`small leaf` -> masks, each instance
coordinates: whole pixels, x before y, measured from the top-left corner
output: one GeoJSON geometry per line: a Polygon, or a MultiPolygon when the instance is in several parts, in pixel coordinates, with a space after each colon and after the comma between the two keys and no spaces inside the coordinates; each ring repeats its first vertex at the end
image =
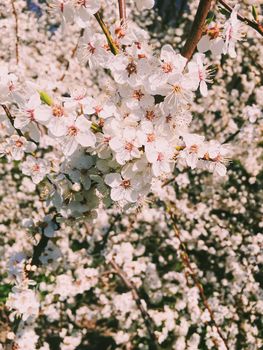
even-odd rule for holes
{"type": "Polygon", "coordinates": [[[208,25],[214,20],[215,16],[214,12],[213,14],[212,12],[211,16],[206,19],[206,25],[208,25]]]}
{"type": "Polygon", "coordinates": [[[51,97],[44,91],[38,91],[42,102],[50,106],[51,105],[53,104],[53,101],[51,97]]]}
{"type": "Polygon", "coordinates": [[[252,5],[252,12],[253,18],[256,20],[254,21],[258,21],[258,16],[257,9],[255,5],[252,5]]]}

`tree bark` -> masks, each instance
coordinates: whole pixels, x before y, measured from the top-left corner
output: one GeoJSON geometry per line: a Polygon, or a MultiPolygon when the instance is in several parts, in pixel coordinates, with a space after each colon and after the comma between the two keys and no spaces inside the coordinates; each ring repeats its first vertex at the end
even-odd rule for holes
{"type": "Polygon", "coordinates": [[[192,27],[186,42],[181,52],[183,56],[190,60],[193,54],[202,35],[203,30],[205,22],[211,6],[212,0],[200,0],[199,4],[192,27]]]}

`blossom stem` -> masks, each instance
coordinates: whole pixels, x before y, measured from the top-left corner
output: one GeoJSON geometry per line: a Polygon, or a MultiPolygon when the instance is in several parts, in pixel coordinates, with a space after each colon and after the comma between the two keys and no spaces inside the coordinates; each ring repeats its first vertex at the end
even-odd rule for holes
{"type": "MultiPolygon", "coordinates": [[[[82,28],[80,32],[80,37],[77,43],[73,49],[70,57],[72,60],[75,56],[79,45],[79,41],[81,37],[82,37],[84,33],[84,29],[82,28]]],[[[63,81],[70,67],[70,60],[67,61],[67,62],[65,71],[59,80],[59,81],[63,81]]]]}
{"type": "Polygon", "coordinates": [[[18,27],[18,17],[17,12],[15,6],[14,0],[11,0],[12,9],[15,20],[15,29],[16,41],[15,45],[16,57],[16,63],[19,64],[19,44],[18,27]]]}
{"type": "Polygon", "coordinates": [[[195,18],[193,23],[188,37],[184,46],[182,50],[182,55],[188,59],[189,60],[190,60],[193,54],[202,35],[204,24],[211,6],[212,0],[200,0],[198,8],[196,13],[195,18]]]}
{"type": "Polygon", "coordinates": [[[13,127],[16,131],[17,133],[20,137],[24,136],[20,129],[17,129],[14,125],[14,119],[9,109],[5,104],[1,104],[1,105],[4,110],[6,115],[13,127]]]}
{"type": "Polygon", "coordinates": [[[102,18],[101,14],[98,12],[94,14],[94,15],[101,28],[107,39],[111,52],[115,55],[117,55],[119,51],[115,43],[114,42],[112,37],[107,27],[102,18]]]}
{"type": "Polygon", "coordinates": [[[124,24],[126,20],[126,0],[118,0],[119,10],[119,14],[121,22],[121,24],[124,24]]]}
{"type": "MultiPolygon", "coordinates": [[[[237,18],[242,22],[243,22],[254,29],[255,30],[261,35],[263,36],[263,26],[259,23],[257,21],[253,21],[239,14],[237,14],[237,18]]],[[[233,10],[232,7],[228,5],[225,1],[221,0],[218,0],[218,1],[230,14],[233,10]]]]}

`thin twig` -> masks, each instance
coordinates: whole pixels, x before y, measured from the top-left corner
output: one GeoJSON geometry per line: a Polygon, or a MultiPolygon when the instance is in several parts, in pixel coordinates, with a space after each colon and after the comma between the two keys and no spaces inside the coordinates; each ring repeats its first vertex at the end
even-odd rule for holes
{"type": "Polygon", "coordinates": [[[229,347],[227,341],[222,333],[221,329],[220,328],[215,319],[214,313],[205,295],[203,286],[200,282],[196,273],[191,265],[191,263],[187,250],[186,244],[182,241],[179,230],[176,224],[177,219],[173,210],[172,209],[168,209],[167,211],[170,216],[172,220],[173,229],[176,236],[180,243],[179,247],[181,251],[180,255],[184,266],[186,268],[190,271],[190,275],[199,291],[203,304],[210,316],[211,322],[216,329],[219,336],[223,342],[227,350],[229,350],[229,347]]]}
{"type": "Polygon", "coordinates": [[[121,279],[127,288],[131,291],[138,308],[140,311],[147,329],[149,335],[153,343],[155,349],[158,349],[158,345],[157,341],[156,336],[153,329],[153,321],[142,303],[137,289],[133,282],[129,280],[129,279],[125,272],[121,270],[121,269],[115,261],[113,258],[109,263],[111,265],[115,272],[121,279]]]}
{"type": "Polygon", "coordinates": [[[200,0],[199,4],[192,27],[186,42],[182,50],[182,55],[188,59],[189,60],[190,60],[193,54],[202,35],[204,24],[211,6],[212,0],[200,0]]]}
{"type": "Polygon", "coordinates": [[[16,49],[16,63],[19,64],[19,40],[18,29],[19,31],[18,26],[18,17],[17,12],[15,6],[14,0],[11,0],[12,9],[15,20],[15,27],[16,43],[15,45],[16,49]]]}
{"type": "Polygon", "coordinates": [[[121,24],[124,24],[126,21],[126,0],[118,0],[119,10],[119,14],[121,22],[121,24]]]}
{"type": "MultiPolygon", "coordinates": [[[[253,21],[239,14],[237,14],[237,18],[242,22],[243,22],[254,29],[255,30],[261,35],[263,36],[263,26],[259,23],[255,21],[253,21]]],[[[222,0],[218,0],[218,1],[230,14],[233,10],[233,8],[226,3],[226,2],[222,0]]]]}
{"type": "Polygon", "coordinates": [[[119,51],[119,50],[115,43],[114,42],[109,30],[108,29],[106,25],[103,20],[101,15],[100,12],[98,12],[94,14],[94,15],[101,28],[107,39],[109,47],[110,47],[111,52],[115,55],[117,55],[119,51]]]}
{"type": "MultiPolygon", "coordinates": [[[[82,28],[80,32],[80,37],[77,43],[73,49],[70,57],[72,60],[75,56],[78,48],[80,38],[82,37],[84,33],[84,29],[82,28]]],[[[59,81],[63,81],[70,66],[70,60],[68,60],[66,66],[65,70],[63,74],[59,80],[59,81]]]]}
{"type": "Polygon", "coordinates": [[[4,110],[6,115],[13,127],[16,131],[20,137],[24,136],[20,129],[17,129],[14,125],[14,119],[9,109],[5,104],[1,104],[1,105],[4,110]]]}
{"type": "Polygon", "coordinates": [[[41,265],[40,257],[45,250],[45,249],[47,246],[49,239],[49,237],[45,236],[43,232],[39,241],[39,243],[35,246],[34,246],[33,250],[33,254],[31,262],[32,267],[33,266],[37,266],[41,265]]]}

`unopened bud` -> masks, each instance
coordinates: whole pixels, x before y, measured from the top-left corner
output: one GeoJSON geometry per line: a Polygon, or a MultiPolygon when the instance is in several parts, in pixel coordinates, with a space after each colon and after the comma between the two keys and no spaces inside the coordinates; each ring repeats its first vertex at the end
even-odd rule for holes
{"type": "Polygon", "coordinates": [[[72,191],[77,192],[79,192],[81,189],[81,185],[78,183],[74,183],[72,186],[72,191]]]}

